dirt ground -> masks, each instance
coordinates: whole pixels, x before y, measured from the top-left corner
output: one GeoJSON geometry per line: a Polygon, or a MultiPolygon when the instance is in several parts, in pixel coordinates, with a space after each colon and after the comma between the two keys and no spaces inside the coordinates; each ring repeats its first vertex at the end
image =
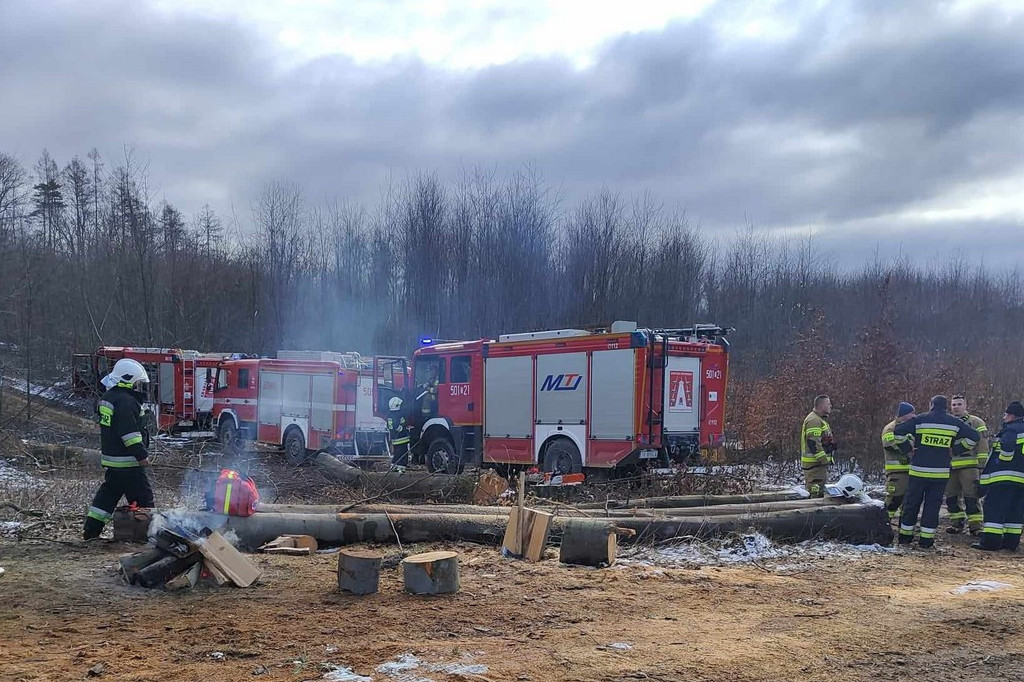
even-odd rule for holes
{"type": "MultiPolygon", "coordinates": [[[[1024,555],[984,554],[969,549],[970,537],[942,535],[939,550],[804,557],[799,565],[763,562],[732,566],[663,567],[631,562],[600,570],[560,565],[552,549],[544,562],[533,564],[502,558],[496,548],[467,545],[405,546],[406,553],[444,548],[460,551],[461,591],[446,597],[418,597],[402,593],[400,567],[384,570],[379,595],[357,598],[336,591],[336,555],[297,557],[252,555],[265,574],[253,589],[204,587],[179,594],[126,586],[115,569],[118,555],[138,548],[102,541],[95,543],[66,542],[77,534],[83,507],[102,474],[21,464],[33,479],[24,490],[16,478],[0,482],[0,498],[47,511],[49,541],[0,539],[0,680],[30,681],[87,679],[141,681],[367,679],[377,682],[681,680],[978,680],[1019,679],[1024,673],[1024,555]],[[971,580],[999,581],[1013,587],[999,591],[952,593],[971,580]]],[[[338,486],[327,486],[310,468],[286,469],[264,456],[246,463],[282,502],[303,491],[325,502],[343,499],[338,486]]],[[[5,457],[26,437],[87,444],[95,439],[95,425],[59,410],[47,410],[49,418],[0,437],[5,457]]],[[[197,460],[194,452],[177,455],[162,455],[171,468],[154,471],[159,499],[184,486],[183,470],[197,460]]]]}
{"type": "MultiPolygon", "coordinates": [[[[253,589],[201,587],[183,594],[125,586],[115,571],[116,556],[130,548],[112,543],[75,547],[46,543],[0,544],[6,575],[0,582],[0,679],[22,681],[84,679],[95,665],[103,664],[102,680],[314,680],[336,664],[375,680],[823,680],[1018,679],[1024,672],[1024,556],[980,555],[966,547],[967,538],[951,538],[938,553],[868,554],[854,560],[821,558],[797,574],[783,575],[761,566],[677,568],[630,565],[601,569],[566,567],[552,557],[536,565],[502,558],[495,549],[470,545],[450,546],[461,552],[461,592],[447,597],[418,597],[402,593],[399,567],[384,570],[379,594],[362,598],[336,591],[336,555],[254,557],[265,575],[253,589]],[[377,673],[376,667],[410,653],[427,663],[472,662],[474,672],[377,673]],[[970,580],[996,580],[1015,586],[999,592],[951,593],[970,580]]],[[[406,547],[406,552],[439,548],[434,545],[406,547]]]]}

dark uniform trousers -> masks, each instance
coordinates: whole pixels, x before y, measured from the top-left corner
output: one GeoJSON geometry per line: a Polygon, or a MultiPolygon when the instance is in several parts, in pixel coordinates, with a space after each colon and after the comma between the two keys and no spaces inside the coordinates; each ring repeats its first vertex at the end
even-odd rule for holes
{"type": "Polygon", "coordinates": [[[903,502],[903,510],[899,534],[899,544],[908,544],[912,542],[915,528],[920,513],[920,546],[927,548],[933,546],[936,530],[939,524],[939,515],[948,481],[948,478],[928,478],[915,476],[911,472],[906,496],[903,502]]]}
{"type": "Polygon", "coordinates": [[[106,468],[105,477],[90,506],[84,526],[84,535],[86,539],[99,536],[105,524],[110,521],[113,512],[122,497],[126,498],[127,502],[143,508],[151,508],[155,506],[154,492],[144,467],[135,466],[124,468],[106,468]]]}
{"type": "Polygon", "coordinates": [[[1019,547],[1024,519],[1024,485],[1007,482],[988,484],[985,499],[984,525],[980,538],[981,545],[987,549],[1004,549],[1016,551],[1019,547]]]}

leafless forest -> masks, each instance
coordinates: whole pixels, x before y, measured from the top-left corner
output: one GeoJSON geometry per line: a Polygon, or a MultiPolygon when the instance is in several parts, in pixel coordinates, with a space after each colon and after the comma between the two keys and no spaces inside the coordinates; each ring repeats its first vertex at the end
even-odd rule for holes
{"type": "Polygon", "coordinates": [[[648,197],[622,197],[613,188],[571,205],[529,169],[508,174],[472,173],[455,182],[424,174],[388,184],[373,207],[305,196],[300,187],[284,182],[266,185],[255,204],[236,216],[218,215],[207,206],[192,216],[151,195],[146,170],[131,151],[109,160],[94,151],[84,158],[57,161],[44,152],[34,165],[0,152],[0,341],[17,350],[18,369],[40,377],[61,377],[72,351],[107,344],[176,346],[206,350],[269,353],[284,347],[407,353],[421,334],[455,338],[628,319],[652,326],[678,326],[707,321],[734,326],[729,432],[750,451],[791,455],[799,420],[818,391],[833,394],[841,452],[876,458],[876,435],[900,398],[922,405],[933,392],[964,391],[983,418],[996,420],[1006,400],[1021,397],[1024,280],[1020,272],[991,272],[952,257],[946,263],[914,259],[912,243],[858,266],[822,255],[811,238],[780,240],[747,225],[722,241],[648,197]]]}

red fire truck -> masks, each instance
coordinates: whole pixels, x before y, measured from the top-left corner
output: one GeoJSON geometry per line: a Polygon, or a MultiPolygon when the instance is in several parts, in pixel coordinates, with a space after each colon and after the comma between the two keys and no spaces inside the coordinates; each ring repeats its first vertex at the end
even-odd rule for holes
{"type": "Polygon", "coordinates": [[[211,432],[213,406],[212,383],[216,368],[225,355],[172,348],[154,348],[105,346],[90,354],[73,354],[73,390],[76,395],[96,397],[107,389],[102,382],[117,361],[123,358],[134,359],[143,365],[150,377],[149,399],[143,406],[152,433],[188,431],[193,432],[211,432]]]}
{"type": "Polygon", "coordinates": [[[375,380],[373,358],[364,357],[356,352],[311,351],[305,350],[282,350],[277,353],[278,360],[299,361],[336,362],[346,369],[357,371],[359,376],[355,418],[356,422],[355,438],[350,444],[348,456],[364,458],[388,458],[387,440],[388,436],[385,419],[377,415],[374,408],[373,387],[375,380]]]}
{"type": "Polygon", "coordinates": [[[300,361],[265,359],[224,360],[218,368],[213,394],[213,421],[222,445],[231,448],[244,439],[283,447],[289,463],[300,464],[313,452],[323,450],[334,453],[359,455],[354,444],[356,428],[356,401],[359,385],[359,372],[335,362],[300,361]]]}
{"type": "Polygon", "coordinates": [[[635,323],[619,322],[599,330],[568,329],[498,336],[497,340],[428,343],[414,353],[410,391],[394,388],[389,377],[402,374],[391,359],[391,372],[378,362],[377,371],[386,378],[377,386],[377,408],[383,414],[390,396],[404,397],[413,426],[414,453],[423,453],[431,471],[458,472],[466,463],[537,466],[552,473],[579,473],[585,468],[630,468],[650,460],[668,464],[721,445],[728,369],[727,329],[707,324],[685,329],[638,329],[635,323]]]}

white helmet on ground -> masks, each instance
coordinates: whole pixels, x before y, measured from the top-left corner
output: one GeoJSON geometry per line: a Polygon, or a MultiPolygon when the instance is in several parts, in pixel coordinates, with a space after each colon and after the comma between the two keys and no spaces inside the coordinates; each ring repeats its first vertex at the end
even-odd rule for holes
{"type": "Polygon", "coordinates": [[[391,411],[397,411],[401,409],[403,402],[401,398],[397,396],[390,398],[388,405],[391,411]]]}
{"type": "Polygon", "coordinates": [[[124,358],[117,361],[112,370],[108,376],[109,382],[103,382],[117,385],[134,388],[139,384],[149,384],[149,379],[148,374],[141,364],[134,359],[124,358]]]}
{"type": "Polygon", "coordinates": [[[831,497],[842,497],[850,499],[859,499],[864,491],[864,485],[861,479],[857,476],[853,474],[845,474],[834,484],[825,485],[826,490],[831,497]]]}

